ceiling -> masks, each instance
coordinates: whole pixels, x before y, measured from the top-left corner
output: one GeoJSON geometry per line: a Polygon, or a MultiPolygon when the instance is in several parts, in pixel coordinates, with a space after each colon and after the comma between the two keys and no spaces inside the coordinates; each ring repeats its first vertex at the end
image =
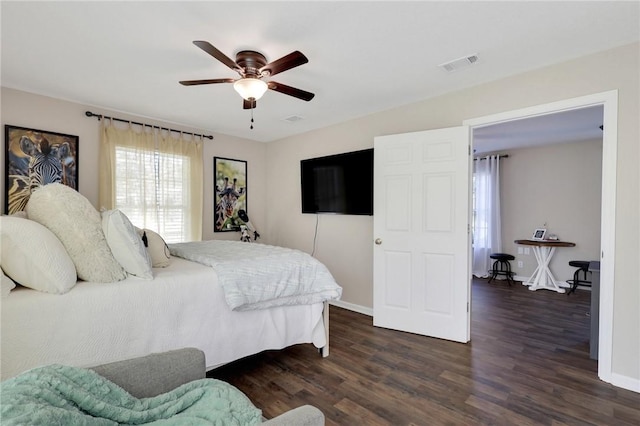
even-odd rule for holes
{"type": "Polygon", "coordinates": [[[483,154],[504,152],[510,149],[530,147],[564,143],[589,141],[602,138],[603,134],[602,130],[604,109],[602,105],[571,110],[511,121],[473,129],[473,141],[474,153],[477,157],[483,154]]]}
{"type": "Polygon", "coordinates": [[[125,2],[21,2],[1,1],[1,82],[2,86],[213,132],[268,142],[509,76],[640,40],[640,1],[480,2],[476,1],[344,2],[340,1],[300,2],[125,2]],[[250,110],[242,110],[242,100],[229,84],[184,87],[177,82],[181,80],[239,77],[236,73],[192,44],[193,40],[206,40],[233,59],[240,49],[258,50],[272,61],[298,49],[309,58],[309,63],[274,76],[277,82],[315,93],[315,98],[308,103],[270,90],[265,94],[254,113],[254,129],[250,130],[250,110]],[[437,65],[475,53],[480,59],[470,67],[447,73],[437,65]]]}

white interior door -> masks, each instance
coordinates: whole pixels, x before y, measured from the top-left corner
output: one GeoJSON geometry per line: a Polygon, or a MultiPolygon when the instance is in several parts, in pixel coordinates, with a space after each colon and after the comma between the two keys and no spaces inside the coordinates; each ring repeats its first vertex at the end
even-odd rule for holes
{"type": "Polygon", "coordinates": [[[469,230],[470,206],[470,139],[468,126],[379,137],[374,140],[374,310],[374,325],[466,343],[470,338],[469,302],[470,298],[470,234],[469,230]]]}

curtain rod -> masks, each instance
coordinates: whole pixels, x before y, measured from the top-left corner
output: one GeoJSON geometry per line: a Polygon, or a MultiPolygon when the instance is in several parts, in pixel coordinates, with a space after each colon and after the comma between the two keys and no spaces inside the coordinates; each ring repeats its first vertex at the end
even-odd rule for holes
{"type": "MultiPolygon", "coordinates": [[[[510,156],[507,154],[505,155],[498,155],[498,158],[502,159],[503,158],[507,158],[510,156]]],[[[478,158],[474,158],[474,161],[479,160],[484,160],[487,158],[485,157],[480,157],[478,158]]]]}
{"type": "Polygon", "coordinates": [[[203,137],[212,140],[215,138],[211,135],[198,134],[190,132],[182,131],[174,129],[153,125],[127,120],[96,114],[90,111],[86,111],[85,114],[88,117],[95,117],[99,120],[103,119],[108,119],[117,121],[127,123],[156,128],[163,130],[190,135],[197,137],[203,137]]]}

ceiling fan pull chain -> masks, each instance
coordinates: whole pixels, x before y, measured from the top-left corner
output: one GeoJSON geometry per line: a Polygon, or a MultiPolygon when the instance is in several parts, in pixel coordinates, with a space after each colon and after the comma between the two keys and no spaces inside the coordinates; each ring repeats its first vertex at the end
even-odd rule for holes
{"type": "Polygon", "coordinates": [[[253,129],[253,121],[254,123],[253,114],[253,109],[254,111],[253,104],[253,100],[250,100],[251,104],[251,122],[250,129],[253,129]]]}

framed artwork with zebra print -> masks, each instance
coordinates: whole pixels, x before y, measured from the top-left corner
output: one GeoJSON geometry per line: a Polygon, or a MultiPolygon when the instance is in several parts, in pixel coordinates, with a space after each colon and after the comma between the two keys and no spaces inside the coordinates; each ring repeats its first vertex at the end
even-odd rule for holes
{"type": "Polygon", "coordinates": [[[247,211],[247,162],[242,160],[237,160],[219,157],[214,157],[214,198],[215,202],[214,215],[214,232],[236,232],[240,231],[240,226],[243,222],[238,218],[238,211],[241,210],[247,211]]]}
{"type": "Polygon", "coordinates": [[[78,159],[79,137],[71,135],[42,130],[5,125],[5,213],[10,214],[24,210],[32,191],[40,186],[52,183],[61,183],[78,190],[78,159]]]}

